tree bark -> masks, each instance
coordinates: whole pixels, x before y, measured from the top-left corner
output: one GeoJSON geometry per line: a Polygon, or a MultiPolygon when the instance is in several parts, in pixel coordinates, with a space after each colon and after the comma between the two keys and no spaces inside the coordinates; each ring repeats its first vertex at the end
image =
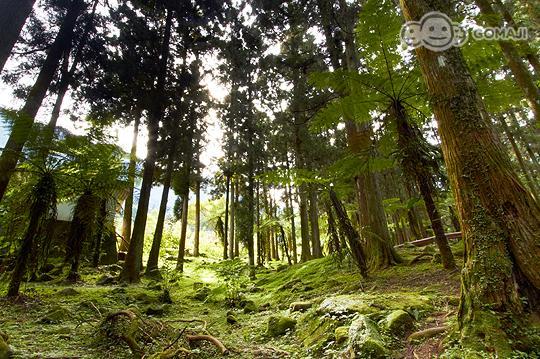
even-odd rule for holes
{"type": "Polygon", "coordinates": [[[134,127],[132,143],[130,154],[130,161],[128,167],[128,185],[129,191],[125,201],[122,228],[122,239],[119,251],[127,252],[131,239],[131,233],[132,219],[134,195],[134,190],[136,170],[137,154],[137,146],[140,122],[142,111],[139,107],[136,111],[134,119],[134,127]]]}
{"type": "Polygon", "coordinates": [[[170,189],[172,178],[174,163],[175,146],[173,143],[171,150],[169,153],[167,163],[167,167],[163,184],[163,189],[158,216],[153,238],[151,250],[148,259],[145,274],[149,276],[153,275],[158,269],[159,256],[163,234],[165,220],[170,189]]]}
{"type": "MultiPolygon", "coordinates": [[[[235,258],[239,257],[239,245],[240,241],[236,232],[234,235],[234,256],[235,258]]],[[[239,201],[239,181],[235,181],[235,187],[236,185],[234,196],[235,196],[233,204],[236,207],[239,201]]],[[[235,220],[238,220],[238,216],[236,214],[235,216],[235,220]]]]}
{"type": "Polygon", "coordinates": [[[311,229],[311,237],[313,252],[313,258],[321,258],[323,255],[321,245],[320,235],[319,220],[319,213],[317,192],[314,188],[310,188],[310,201],[309,210],[311,229]]]}
{"type": "Polygon", "coordinates": [[[201,182],[197,178],[195,185],[195,219],[194,242],[194,257],[199,257],[200,253],[200,206],[201,208],[200,201],[200,192],[201,182]]]}
{"type": "Polygon", "coordinates": [[[183,272],[184,268],[184,263],[186,243],[186,238],[188,222],[189,200],[189,185],[187,191],[181,196],[183,197],[182,206],[181,231],[179,245],[179,250],[176,268],[176,271],[183,272]]]}
{"type": "Polygon", "coordinates": [[[236,205],[235,201],[236,197],[236,189],[235,182],[234,178],[231,182],[231,190],[230,197],[231,195],[230,214],[229,236],[228,245],[229,245],[228,252],[228,259],[234,259],[235,237],[235,219],[236,205]]]}
{"type": "Polygon", "coordinates": [[[223,254],[223,258],[224,260],[228,259],[228,235],[229,213],[229,207],[230,189],[231,175],[227,172],[225,173],[226,179],[226,187],[225,210],[225,214],[224,233],[223,254]]]}
{"type": "Polygon", "coordinates": [[[99,214],[97,222],[97,229],[95,241],[93,259],[92,264],[94,268],[98,267],[100,263],[100,258],[102,246],[103,238],[105,234],[106,229],[107,211],[107,199],[101,199],[101,203],[99,205],[99,214]]]}
{"type": "MultiPolygon", "coordinates": [[[[540,297],[540,273],[537,269],[537,264],[540,260],[540,207],[520,182],[499,139],[491,127],[483,105],[460,50],[454,47],[442,52],[433,52],[422,47],[415,50],[428,90],[439,131],[448,174],[460,216],[465,250],[465,261],[462,273],[462,289],[459,317],[463,346],[481,346],[501,357],[509,357],[510,353],[501,323],[502,317],[513,313],[518,321],[523,315],[523,303],[521,299],[525,297],[530,307],[537,308],[540,297]]],[[[440,0],[401,0],[400,4],[407,21],[417,21],[426,13],[437,10],[452,15],[447,2],[440,0]]]]}
{"type": "Polygon", "coordinates": [[[0,32],[3,36],[0,36],[0,73],[1,73],[17,41],[25,23],[31,12],[35,3],[35,0],[2,0],[0,3],[0,32]]]}
{"type": "Polygon", "coordinates": [[[24,106],[18,113],[13,125],[10,135],[0,158],[0,202],[5,193],[11,177],[16,167],[19,157],[31,131],[38,111],[41,106],[46,94],[59,66],[63,55],[71,45],[73,38],[74,30],[77,20],[84,9],[84,3],[80,0],[73,0],[70,4],[59,31],[52,45],[47,54],[45,61],[35,82],[29,93],[24,106]]]}
{"type": "Polygon", "coordinates": [[[148,125],[149,138],[147,148],[147,157],[144,164],[143,178],[133,232],[125,262],[124,269],[121,274],[121,278],[126,281],[131,283],[139,281],[141,268],[147,215],[151,191],[154,177],[155,165],[157,154],[157,149],[159,125],[164,109],[163,99],[164,99],[165,86],[168,63],[173,15],[171,11],[167,11],[167,15],[163,39],[159,69],[155,91],[155,100],[149,112],[148,125]]]}
{"type": "Polygon", "coordinates": [[[304,183],[298,187],[299,207],[300,216],[301,236],[301,252],[300,261],[303,262],[310,260],[312,257],[311,251],[309,229],[309,225],[308,204],[307,195],[304,183]]]}

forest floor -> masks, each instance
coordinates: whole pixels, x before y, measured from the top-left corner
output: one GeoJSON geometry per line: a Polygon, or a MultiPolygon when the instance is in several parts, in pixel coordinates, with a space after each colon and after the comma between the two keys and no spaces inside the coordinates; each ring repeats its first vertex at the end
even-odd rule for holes
{"type": "Polygon", "coordinates": [[[171,270],[162,270],[162,280],[143,279],[139,285],[126,286],[115,282],[119,267],[115,265],[98,269],[84,268],[82,282],[73,286],[58,279],[25,285],[22,298],[15,302],[4,299],[0,300],[0,330],[6,333],[16,358],[132,358],[133,354],[119,331],[129,331],[139,346],[139,356],[161,358],[173,357],[216,358],[222,355],[209,341],[187,343],[185,334],[208,334],[220,340],[234,358],[324,358],[339,357],[354,341],[346,338],[355,334],[347,327],[359,316],[367,318],[377,327],[374,341],[384,346],[381,353],[377,347],[372,354],[366,353],[366,357],[415,358],[435,358],[440,351],[444,334],[411,343],[406,339],[411,332],[453,323],[459,300],[459,274],[445,272],[439,264],[433,262],[431,253],[411,264],[411,260],[422,253],[430,253],[430,247],[400,249],[404,264],[372,273],[369,279],[363,281],[350,263],[341,263],[335,258],[327,257],[288,267],[281,262],[273,262],[269,268],[258,268],[255,280],[250,280],[245,265],[240,261],[219,261],[201,257],[188,259],[184,275],[171,270]],[[123,324],[113,323],[109,314],[125,310],[134,314],[123,324]],[[404,309],[408,318],[391,321],[401,314],[404,309]],[[163,296],[169,291],[171,303],[163,296]],[[138,322],[134,330],[129,321],[138,322]]]}

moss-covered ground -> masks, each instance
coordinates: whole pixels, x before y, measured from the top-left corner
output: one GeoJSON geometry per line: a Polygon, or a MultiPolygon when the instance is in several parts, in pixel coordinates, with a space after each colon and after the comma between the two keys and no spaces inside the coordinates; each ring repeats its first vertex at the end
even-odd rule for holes
{"type": "Polygon", "coordinates": [[[138,338],[146,357],[162,352],[175,340],[189,351],[178,353],[176,357],[215,358],[221,355],[209,342],[189,345],[181,334],[209,334],[221,340],[230,351],[230,357],[243,358],[314,358],[337,357],[346,350],[348,327],[357,315],[364,315],[377,324],[386,347],[385,357],[394,358],[435,358],[441,351],[444,334],[410,343],[406,339],[411,332],[453,323],[459,300],[459,274],[446,272],[428,256],[412,264],[408,263],[424,249],[401,249],[404,264],[371,273],[370,279],[362,280],[351,264],[330,257],[314,260],[289,267],[277,261],[266,268],[257,268],[256,279],[250,281],[246,266],[239,260],[221,262],[207,258],[190,258],[182,275],[165,268],[159,280],[143,278],[140,284],[128,286],[116,283],[101,285],[95,284],[105,276],[114,277],[118,270],[114,265],[98,269],[84,268],[82,282],[76,285],[66,283],[60,278],[44,283],[26,283],[21,297],[15,302],[3,299],[0,303],[0,330],[9,335],[9,343],[17,358],[130,358],[134,356],[124,341],[106,338],[102,323],[109,313],[128,309],[137,315],[139,321],[144,324],[152,323],[152,330],[142,326],[138,338]],[[388,330],[387,316],[400,309],[409,314],[413,323],[397,332],[388,330]],[[277,318],[284,317],[296,321],[295,329],[286,328],[277,335],[274,327],[268,332],[269,317],[277,318]],[[169,291],[172,303],[166,303],[163,293],[169,291]],[[297,303],[294,311],[290,309],[292,303],[297,303]]]}

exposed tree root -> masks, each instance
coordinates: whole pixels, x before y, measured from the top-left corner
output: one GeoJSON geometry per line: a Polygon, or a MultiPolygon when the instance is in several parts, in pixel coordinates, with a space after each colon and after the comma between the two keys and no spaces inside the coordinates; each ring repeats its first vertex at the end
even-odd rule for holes
{"type": "Polygon", "coordinates": [[[189,341],[187,342],[206,341],[210,342],[214,345],[220,350],[222,355],[228,355],[230,352],[218,339],[210,335],[187,335],[186,338],[189,341]]]}
{"type": "Polygon", "coordinates": [[[427,339],[437,335],[441,333],[443,333],[448,330],[448,326],[441,326],[439,327],[434,327],[423,330],[413,333],[409,336],[407,340],[410,342],[410,341],[422,339],[427,339]]]}

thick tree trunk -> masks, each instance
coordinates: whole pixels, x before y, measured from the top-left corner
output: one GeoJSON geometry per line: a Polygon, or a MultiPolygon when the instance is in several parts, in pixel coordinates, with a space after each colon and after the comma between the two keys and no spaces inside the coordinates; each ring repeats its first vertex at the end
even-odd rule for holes
{"type": "Polygon", "coordinates": [[[73,0],[69,6],[68,10],[56,38],[48,52],[45,61],[35,82],[29,93],[24,106],[18,113],[13,125],[10,135],[0,158],[0,201],[2,200],[12,175],[15,169],[21,152],[27,140],[33,126],[38,111],[44,99],[48,89],[56,73],[63,55],[71,45],[75,26],[78,18],[84,10],[84,3],[80,0],[73,0]]]}
{"type": "Polygon", "coordinates": [[[131,233],[132,219],[134,195],[134,191],[137,156],[137,146],[140,121],[142,113],[140,107],[136,112],[134,120],[134,127],[132,143],[130,154],[130,161],[128,167],[128,181],[129,191],[125,201],[122,228],[122,239],[119,250],[123,252],[127,252],[131,239],[131,233]]]}
{"type": "Polygon", "coordinates": [[[310,202],[309,211],[311,230],[311,237],[313,252],[313,258],[321,258],[323,255],[321,245],[320,235],[319,220],[319,213],[317,191],[313,188],[311,188],[309,193],[310,197],[310,202]]]}
{"type": "Polygon", "coordinates": [[[149,113],[148,124],[149,139],[147,149],[147,157],[144,164],[143,177],[135,222],[124,267],[120,277],[127,282],[138,282],[140,279],[146,222],[150,196],[153,182],[157,152],[157,148],[159,125],[164,109],[163,99],[164,95],[170,44],[173,15],[171,11],[167,11],[167,18],[166,20],[159,67],[159,72],[155,89],[155,100],[149,113]]]}
{"type": "MultiPolygon", "coordinates": [[[[498,41],[499,44],[517,84],[524,94],[527,101],[532,111],[538,125],[540,125],[540,88],[536,85],[533,77],[525,64],[522,60],[515,46],[510,41],[498,41]]],[[[485,17],[487,24],[492,27],[499,27],[503,24],[499,20],[499,16],[493,8],[489,0],[475,0],[475,1],[481,12],[485,17]]]]}
{"type": "Polygon", "coordinates": [[[174,163],[174,143],[173,148],[170,152],[167,161],[167,167],[163,184],[163,189],[157,221],[152,243],[151,251],[150,251],[145,272],[146,275],[150,276],[154,274],[158,269],[159,256],[161,245],[165,220],[169,194],[172,178],[174,163]]]}
{"type": "Polygon", "coordinates": [[[2,0],[0,3],[0,34],[2,34],[0,37],[0,73],[1,73],[10,55],[13,48],[17,41],[25,23],[33,8],[35,0],[2,0]]]}
{"type": "Polygon", "coordinates": [[[198,179],[195,184],[195,219],[194,242],[194,257],[199,257],[200,253],[200,205],[200,190],[201,184],[198,179]]]}
{"type": "Polygon", "coordinates": [[[306,192],[305,185],[301,184],[298,188],[299,206],[300,219],[301,233],[301,252],[300,261],[303,262],[310,260],[312,257],[311,253],[309,229],[308,201],[306,192]]]}
{"type": "MultiPolygon", "coordinates": [[[[424,48],[417,48],[416,52],[430,97],[437,100],[432,102],[433,110],[437,121],[448,174],[460,216],[465,250],[465,262],[462,274],[462,294],[459,315],[463,346],[480,345],[502,357],[510,357],[510,349],[504,335],[501,319],[509,314],[514,314],[517,321],[523,317],[523,297],[531,308],[537,308],[540,297],[540,273],[537,269],[537,264],[540,260],[540,208],[517,178],[508,157],[492,127],[460,50],[454,47],[444,52],[433,52],[424,48]]],[[[401,6],[406,20],[417,21],[425,14],[431,11],[441,11],[451,15],[447,2],[439,0],[401,0],[401,6]]]]}

